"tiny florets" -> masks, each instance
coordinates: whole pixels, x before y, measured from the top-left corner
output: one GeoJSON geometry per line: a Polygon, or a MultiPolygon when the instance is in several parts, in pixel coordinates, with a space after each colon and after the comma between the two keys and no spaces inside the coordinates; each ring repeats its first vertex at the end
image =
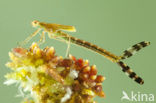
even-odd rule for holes
{"type": "Polygon", "coordinates": [[[89,64],[88,60],[78,59],[71,55],[67,58],[64,59],[63,57],[55,55],[55,51],[53,47],[46,47],[44,50],[40,49],[36,43],[33,43],[30,48],[31,49],[19,48],[14,48],[9,54],[11,61],[6,64],[6,66],[12,69],[12,72],[5,75],[7,79],[7,81],[3,84],[10,85],[15,83],[19,85],[19,87],[20,95],[25,97],[24,101],[21,103],[94,103],[96,102],[92,99],[96,96],[104,97],[104,93],[102,90],[102,82],[104,81],[104,77],[100,75],[97,75],[97,70],[95,65],[91,66],[89,66],[89,64]]]}

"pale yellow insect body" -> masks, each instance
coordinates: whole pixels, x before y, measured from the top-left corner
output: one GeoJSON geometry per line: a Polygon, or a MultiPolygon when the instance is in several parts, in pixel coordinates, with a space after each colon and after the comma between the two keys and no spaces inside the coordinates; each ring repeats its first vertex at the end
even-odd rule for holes
{"type": "Polygon", "coordinates": [[[36,20],[35,19],[32,23],[32,26],[35,27],[43,28],[44,30],[45,31],[49,33],[55,33],[60,30],[62,30],[70,32],[76,32],[76,30],[74,26],[63,25],[59,24],[49,23],[40,22],[36,20]]]}

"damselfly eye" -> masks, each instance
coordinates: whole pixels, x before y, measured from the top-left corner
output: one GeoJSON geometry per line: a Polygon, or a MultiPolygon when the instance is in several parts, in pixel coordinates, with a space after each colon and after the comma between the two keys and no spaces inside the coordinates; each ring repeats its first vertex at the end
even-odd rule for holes
{"type": "Polygon", "coordinates": [[[32,22],[32,26],[34,27],[38,26],[39,22],[39,21],[36,20],[32,22]]]}
{"type": "Polygon", "coordinates": [[[34,21],[34,24],[37,24],[37,21],[34,21]]]}

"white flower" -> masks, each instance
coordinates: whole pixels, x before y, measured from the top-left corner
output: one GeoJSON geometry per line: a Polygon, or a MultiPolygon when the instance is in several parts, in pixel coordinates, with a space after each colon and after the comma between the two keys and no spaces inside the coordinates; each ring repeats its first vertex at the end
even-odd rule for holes
{"type": "Polygon", "coordinates": [[[79,72],[74,69],[71,69],[69,75],[70,77],[74,79],[77,78],[78,78],[78,76],[79,72]]]}
{"type": "Polygon", "coordinates": [[[15,83],[18,83],[18,81],[13,79],[10,79],[6,80],[3,84],[7,85],[11,85],[15,83]]]}
{"type": "Polygon", "coordinates": [[[62,99],[61,98],[61,103],[63,103],[67,101],[69,98],[70,100],[70,98],[72,94],[72,90],[68,87],[66,89],[66,93],[62,99]]]}

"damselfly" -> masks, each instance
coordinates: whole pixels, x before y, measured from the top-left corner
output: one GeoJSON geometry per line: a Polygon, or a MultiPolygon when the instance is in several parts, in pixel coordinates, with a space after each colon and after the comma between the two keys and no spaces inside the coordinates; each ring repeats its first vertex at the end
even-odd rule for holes
{"type": "Polygon", "coordinates": [[[130,48],[124,51],[124,53],[120,56],[118,56],[98,46],[88,42],[74,37],[62,31],[63,30],[71,32],[75,32],[76,30],[74,26],[70,26],[57,24],[48,23],[40,22],[36,20],[32,22],[32,26],[36,28],[37,28],[37,30],[27,38],[24,40],[22,44],[23,44],[27,43],[30,39],[40,32],[42,32],[41,39],[40,37],[39,43],[43,43],[45,40],[45,33],[47,33],[49,37],[50,38],[62,41],[66,41],[68,44],[67,54],[69,51],[69,47],[71,42],[72,43],[91,50],[99,54],[100,54],[108,59],[113,62],[118,64],[122,69],[122,71],[126,73],[131,78],[135,81],[140,84],[142,84],[145,82],[140,77],[136,75],[136,73],[132,71],[132,69],[120,60],[122,60],[131,57],[135,53],[141,49],[149,45],[151,43],[145,41],[138,43],[134,45],[130,48]]]}

